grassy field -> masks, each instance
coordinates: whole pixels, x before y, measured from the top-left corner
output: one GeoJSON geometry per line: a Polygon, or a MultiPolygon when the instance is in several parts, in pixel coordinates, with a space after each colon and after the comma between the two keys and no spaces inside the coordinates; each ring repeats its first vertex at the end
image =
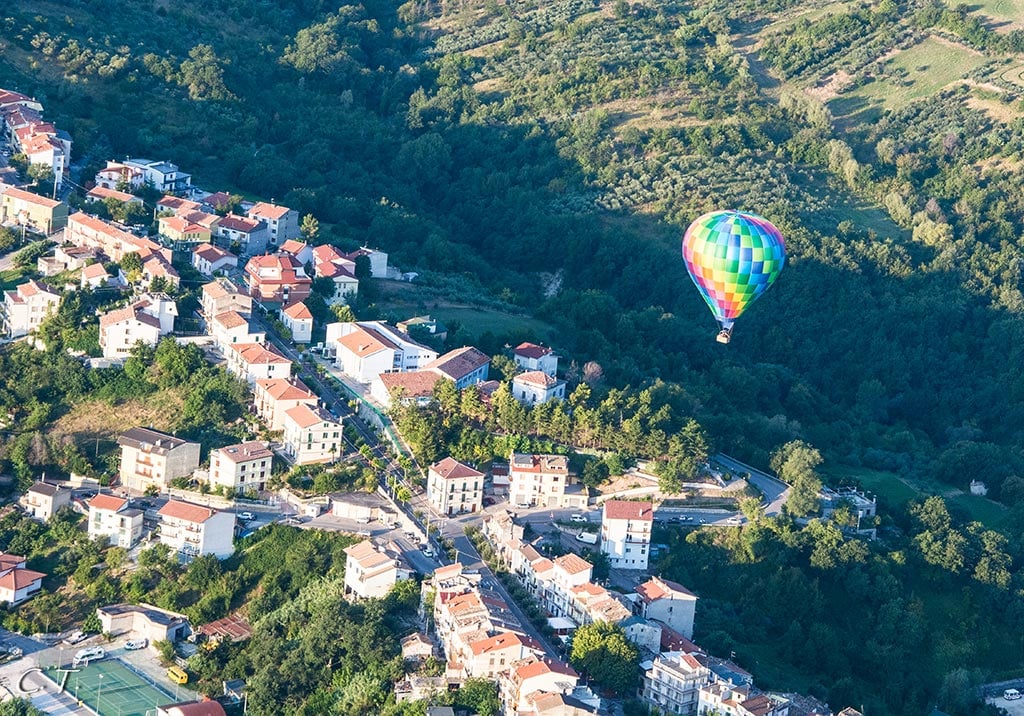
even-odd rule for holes
{"type": "Polygon", "coordinates": [[[885,64],[889,75],[870,82],[845,93],[829,102],[829,107],[835,116],[867,115],[870,110],[898,109],[917,99],[931,95],[952,83],[963,78],[973,70],[985,63],[986,58],[979,53],[951,42],[929,37],[910,48],[899,52],[885,64]]]}
{"type": "Polygon", "coordinates": [[[1006,514],[1006,507],[988,498],[967,494],[962,491],[937,482],[911,481],[889,472],[846,466],[832,466],[825,471],[826,476],[831,479],[855,480],[866,490],[875,494],[891,509],[899,509],[911,500],[933,495],[943,495],[952,508],[964,512],[970,519],[978,521],[991,528],[999,527],[1006,514]]]}
{"type": "Polygon", "coordinates": [[[106,445],[116,440],[117,435],[131,427],[146,426],[159,430],[170,430],[178,416],[185,399],[179,392],[167,390],[158,392],[143,399],[124,402],[115,406],[100,400],[90,400],[79,403],[69,412],[62,416],[49,427],[48,433],[55,438],[69,436],[77,443],[83,445],[83,449],[94,448],[95,441],[100,440],[100,451],[106,445]]]}
{"type": "MultiPolygon", "coordinates": [[[[993,29],[1004,32],[1020,28],[1024,17],[1024,0],[974,0],[966,4],[969,10],[988,19],[993,29]]],[[[952,7],[964,4],[958,0],[947,0],[946,4],[952,7]]]]}

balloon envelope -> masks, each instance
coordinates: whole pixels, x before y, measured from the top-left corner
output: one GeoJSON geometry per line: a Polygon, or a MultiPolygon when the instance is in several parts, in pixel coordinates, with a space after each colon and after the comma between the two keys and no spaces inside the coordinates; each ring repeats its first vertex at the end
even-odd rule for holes
{"type": "Polygon", "coordinates": [[[701,216],[690,225],[683,238],[682,251],[688,272],[718,321],[727,329],[732,326],[732,322],[778,278],[785,261],[784,239],[778,229],[765,219],[757,215],[735,211],[716,211],[701,216]]]}

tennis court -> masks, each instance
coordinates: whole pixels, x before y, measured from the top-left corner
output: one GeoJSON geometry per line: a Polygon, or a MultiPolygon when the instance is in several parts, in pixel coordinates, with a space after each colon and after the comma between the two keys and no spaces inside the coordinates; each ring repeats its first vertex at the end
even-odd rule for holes
{"type": "MultiPolygon", "coordinates": [[[[151,684],[119,661],[111,659],[93,662],[77,671],[69,674],[64,691],[103,716],[144,716],[154,714],[156,706],[176,702],[176,698],[151,684]]],[[[47,676],[59,682],[60,676],[54,670],[47,670],[47,676]]]]}

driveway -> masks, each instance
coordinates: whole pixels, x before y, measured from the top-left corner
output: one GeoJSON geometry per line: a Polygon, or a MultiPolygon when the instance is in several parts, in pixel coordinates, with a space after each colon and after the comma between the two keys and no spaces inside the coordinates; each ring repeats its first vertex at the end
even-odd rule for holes
{"type": "Polygon", "coordinates": [[[749,482],[759,489],[764,495],[766,506],[765,515],[770,517],[780,514],[783,506],[788,499],[790,489],[788,485],[777,478],[723,454],[717,454],[711,459],[731,471],[737,473],[749,473],[749,482]]]}

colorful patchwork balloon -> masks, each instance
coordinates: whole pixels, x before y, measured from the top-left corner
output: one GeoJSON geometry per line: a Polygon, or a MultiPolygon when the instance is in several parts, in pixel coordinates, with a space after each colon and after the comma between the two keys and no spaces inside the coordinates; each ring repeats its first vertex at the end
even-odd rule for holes
{"type": "Polygon", "coordinates": [[[778,278],[785,261],[785,245],[781,232],[767,220],[757,215],[730,210],[707,213],[695,220],[686,231],[682,243],[682,252],[689,274],[722,328],[717,340],[727,344],[731,335],[734,320],[778,278]]]}

